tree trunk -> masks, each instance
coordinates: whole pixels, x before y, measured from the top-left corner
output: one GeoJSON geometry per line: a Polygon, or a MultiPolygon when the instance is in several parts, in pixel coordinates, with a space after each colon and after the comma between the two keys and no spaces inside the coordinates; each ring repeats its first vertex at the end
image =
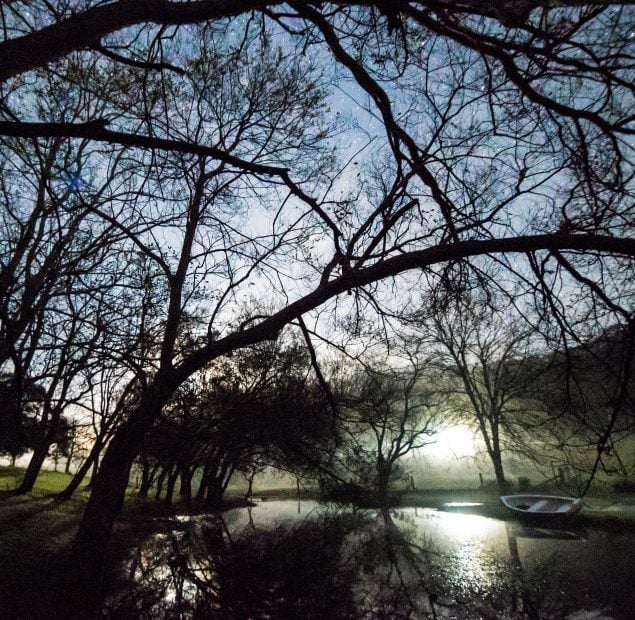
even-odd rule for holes
{"type": "Polygon", "coordinates": [[[494,468],[497,485],[498,490],[501,495],[505,494],[507,490],[507,483],[505,477],[502,461],[502,455],[498,451],[491,454],[491,458],[494,468]]]}
{"type": "Polygon", "coordinates": [[[138,409],[131,414],[127,422],[115,433],[106,450],[97,476],[93,480],[93,487],[66,569],[61,577],[58,604],[59,610],[65,618],[91,618],[100,601],[105,555],[114,522],[122,508],[131,465],[144,437],[150,429],[169,394],[167,389],[158,390],[156,383],[153,392],[145,395],[138,409]]]}
{"type": "Polygon", "coordinates": [[[225,468],[223,473],[224,479],[222,483],[222,495],[224,495],[232,476],[235,469],[234,465],[225,468]]]}
{"type": "Polygon", "coordinates": [[[174,490],[179,474],[179,469],[177,465],[175,465],[173,470],[170,471],[168,475],[168,482],[166,490],[166,495],[163,503],[167,506],[171,506],[173,498],[174,490]]]}
{"type": "Polygon", "coordinates": [[[221,463],[217,461],[214,466],[210,471],[207,488],[206,499],[206,503],[211,506],[217,507],[221,502],[223,496],[230,479],[233,472],[233,467],[228,460],[221,463]]]}
{"type": "Polygon", "coordinates": [[[208,464],[204,466],[200,481],[198,490],[196,495],[196,499],[200,500],[204,499],[207,488],[208,481],[210,474],[211,467],[208,464]]]}
{"type": "Polygon", "coordinates": [[[65,472],[66,474],[70,474],[70,468],[74,454],[74,449],[75,447],[74,436],[70,444],[69,455],[68,455],[65,467],[65,472]]]}
{"type": "Polygon", "coordinates": [[[81,483],[90,469],[98,459],[98,457],[102,447],[100,441],[96,441],[88,456],[75,474],[72,480],[62,492],[58,494],[58,499],[70,499],[81,483]]]}
{"type": "Polygon", "coordinates": [[[122,440],[115,442],[114,437],[104,457],[100,474],[93,482],[94,487],[88,502],[71,554],[60,590],[59,610],[64,612],[66,618],[92,618],[102,596],[101,588],[103,580],[104,556],[114,522],[122,507],[132,458],[128,458],[129,441],[122,440]]]}
{"type": "Polygon", "coordinates": [[[247,476],[248,485],[248,489],[245,498],[246,501],[250,501],[252,499],[253,489],[253,483],[255,475],[255,471],[252,471],[248,477],[247,476]]]}
{"type": "Polygon", "coordinates": [[[194,470],[190,470],[187,466],[181,467],[180,476],[180,484],[179,495],[187,499],[191,499],[191,482],[194,470]]]}
{"type": "Polygon", "coordinates": [[[142,490],[140,487],[139,494],[142,497],[147,497],[155,481],[158,472],[160,468],[159,464],[156,464],[150,468],[148,479],[146,483],[146,487],[142,494],[142,490]]]}
{"type": "Polygon", "coordinates": [[[167,468],[162,468],[162,469],[157,480],[156,490],[154,499],[159,500],[163,489],[163,485],[168,472],[167,468]]]}
{"type": "Polygon", "coordinates": [[[377,463],[377,489],[378,499],[382,508],[386,508],[388,505],[388,500],[389,482],[391,470],[391,464],[384,461],[377,463]]]}
{"type": "Polygon", "coordinates": [[[138,492],[138,497],[147,497],[150,489],[153,483],[158,469],[158,465],[150,466],[149,462],[145,456],[142,460],[142,470],[141,483],[138,492]]]}
{"type": "Polygon", "coordinates": [[[23,479],[16,491],[19,494],[25,494],[31,492],[47,456],[53,437],[53,433],[46,433],[36,445],[23,479]]]}
{"type": "Polygon", "coordinates": [[[222,481],[215,476],[210,475],[208,480],[207,485],[205,500],[206,504],[210,506],[216,507],[220,501],[222,494],[222,481]]]}
{"type": "Polygon", "coordinates": [[[98,476],[99,472],[100,465],[99,456],[99,452],[95,457],[92,464],[92,469],[91,476],[86,488],[92,490],[94,483],[98,476]]]}

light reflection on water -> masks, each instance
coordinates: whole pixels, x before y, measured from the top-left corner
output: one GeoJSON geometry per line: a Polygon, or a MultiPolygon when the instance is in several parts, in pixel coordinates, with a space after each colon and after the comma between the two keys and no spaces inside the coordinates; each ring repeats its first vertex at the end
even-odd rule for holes
{"type": "Polygon", "coordinates": [[[431,509],[399,508],[385,515],[373,510],[354,511],[310,501],[270,501],[216,515],[174,518],[132,555],[118,593],[110,596],[109,605],[113,615],[134,610],[135,617],[159,618],[230,617],[429,618],[560,619],[587,609],[618,620],[632,619],[632,576],[635,572],[635,533],[615,538],[602,531],[590,531],[582,539],[572,532],[557,533],[551,538],[539,538],[547,533],[476,515],[439,512],[431,509]]]}
{"type": "Polygon", "coordinates": [[[230,532],[249,526],[268,529],[279,526],[293,524],[331,512],[340,510],[334,506],[313,501],[296,501],[286,500],[284,501],[271,501],[259,502],[251,508],[238,508],[229,510],[223,513],[223,518],[230,532]]]}
{"type": "Polygon", "coordinates": [[[590,617],[630,620],[635,617],[635,591],[633,579],[635,572],[635,532],[612,533],[599,529],[565,531],[536,527],[526,527],[514,522],[506,522],[474,515],[439,512],[429,509],[405,509],[403,521],[410,519],[415,530],[414,539],[420,541],[431,562],[432,572],[437,582],[434,586],[438,591],[445,590],[449,600],[456,601],[472,596],[488,599],[498,604],[497,597],[506,598],[511,592],[516,599],[510,616],[501,613],[490,617],[564,618],[569,616],[583,618],[582,610],[588,610],[590,617]]]}
{"type": "Polygon", "coordinates": [[[506,544],[505,526],[502,522],[479,516],[425,511],[423,517],[415,518],[418,532],[428,550],[436,550],[446,556],[445,565],[453,567],[450,576],[454,586],[475,591],[487,590],[495,586],[498,575],[491,569],[494,558],[498,555],[503,555],[506,544]]]}

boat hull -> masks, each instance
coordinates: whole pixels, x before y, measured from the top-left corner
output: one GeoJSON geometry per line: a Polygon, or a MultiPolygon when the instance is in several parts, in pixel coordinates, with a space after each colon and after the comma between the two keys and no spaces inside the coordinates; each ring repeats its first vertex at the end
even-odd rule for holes
{"type": "Polygon", "coordinates": [[[500,499],[503,505],[513,514],[519,518],[529,521],[560,521],[570,519],[579,513],[582,506],[581,499],[561,496],[545,495],[513,495],[509,496],[501,496],[500,499]]]}

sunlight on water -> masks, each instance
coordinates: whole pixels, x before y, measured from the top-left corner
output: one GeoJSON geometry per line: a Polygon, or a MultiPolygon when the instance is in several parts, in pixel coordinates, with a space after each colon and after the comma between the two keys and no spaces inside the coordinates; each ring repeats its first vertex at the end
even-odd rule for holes
{"type": "Polygon", "coordinates": [[[432,509],[418,509],[416,516],[413,509],[407,510],[415,516],[415,520],[424,535],[429,536],[433,534],[437,537],[441,537],[446,543],[452,541],[456,544],[462,544],[466,542],[477,542],[491,544],[499,539],[504,543],[505,537],[505,527],[503,522],[481,516],[443,512],[439,512],[432,509]]]}
{"type": "Polygon", "coordinates": [[[460,590],[481,591],[494,586],[498,576],[497,563],[496,558],[507,554],[507,538],[504,522],[480,516],[442,512],[428,509],[410,509],[416,529],[415,538],[421,541],[422,546],[443,559],[444,577],[460,590]]]}

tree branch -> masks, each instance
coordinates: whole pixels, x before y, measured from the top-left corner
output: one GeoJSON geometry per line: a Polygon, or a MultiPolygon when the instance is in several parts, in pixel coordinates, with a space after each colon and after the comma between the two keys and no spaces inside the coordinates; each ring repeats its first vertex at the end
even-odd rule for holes
{"type": "Polygon", "coordinates": [[[388,258],[364,269],[352,270],[328,282],[320,284],[317,289],[279,311],[256,325],[209,343],[182,362],[175,370],[174,379],[177,383],[185,379],[212,360],[233,350],[254,344],[279,333],[285,325],[320,306],[327,301],[351,289],[363,286],[416,269],[423,269],[440,263],[465,259],[470,257],[501,253],[526,253],[542,250],[557,251],[572,250],[616,254],[635,258],[635,239],[620,238],[597,235],[568,234],[559,233],[483,240],[469,240],[427,248],[388,258]]]}
{"type": "Polygon", "coordinates": [[[187,71],[180,67],[164,62],[159,62],[159,63],[143,61],[121,55],[106,47],[101,44],[96,44],[91,47],[96,51],[116,62],[136,68],[152,71],[159,71],[168,70],[176,73],[180,75],[187,75],[187,71]]]}
{"type": "Polygon", "coordinates": [[[291,178],[287,169],[244,160],[215,147],[186,141],[107,130],[108,120],[102,119],[83,123],[37,123],[0,121],[0,135],[32,139],[57,137],[78,138],[137,148],[162,150],[196,155],[216,159],[249,173],[279,178],[292,194],[310,206],[332,232],[337,250],[341,254],[340,240],[341,233],[337,225],[322,208],[316,199],[307,194],[291,178]]]}
{"type": "Polygon", "coordinates": [[[177,25],[210,21],[235,16],[273,4],[279,4],[280,0],[272,2],[261,0],[200,0],[186,3],[163,0],[121,0],[96,6],[62,21],[20,37],[8,40],[0,44],[0,83],[20,74],[46,65],[65,56],[73,51],[92,47],[106,35],[137,24],[152,23],[162,25],[177,25]]]}
{"type": "MultiPolygon", "coordinates": [[[[195,0],[188,2],[171,2],[167,0],[118,0],[90,8],[44,28],[0,43],[0,83],[20,74],[44,66],[65,56],[74,51],[92,47],[106,35],[137,24],[178,25],[209,22],[268,8],[283,4],[283,0],[195,0]]],[[[482,15],[497,19],[508,26],[511,20],[515,24],[521,23],[532,10],[539,8],[550,8],[572,6],[606,6],[606,2],[599,0],[531,0],[498,2],[494,0],[486,1],[477,0],[409,2],[393,0],[397,14],[401,7],[407,7],[447,12],[482,15]]],[[[378,0],[359,0],[355,2],[337,1],[328,3],[337,6],[377,6],[382,3],[378,0]]],[[[621,5],[633,5],[634,0],[623,0],[612,4],[621,5]]],[[[311,5],[318,8],[327,3],[316,1],[311,5]]]]}

